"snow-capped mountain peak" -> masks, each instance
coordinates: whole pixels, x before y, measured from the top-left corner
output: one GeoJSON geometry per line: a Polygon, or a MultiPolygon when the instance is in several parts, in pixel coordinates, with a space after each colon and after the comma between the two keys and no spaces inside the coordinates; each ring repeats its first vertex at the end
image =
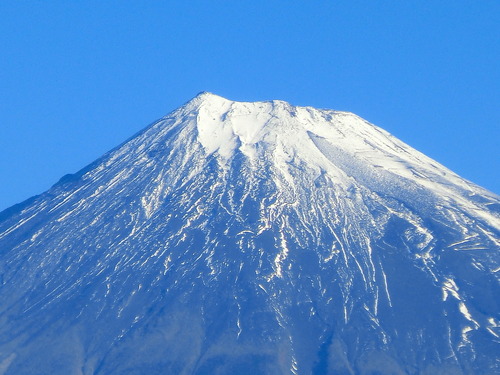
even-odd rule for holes
{"type": "Polygon", "coordinates": [[[370,374],[377,373],[410,374],[475,374],[499,372],[498,343],[500,335],[499,297],[500,197],[469,182],[379,128],[351,113],[294,106],[282,101],[234,102],[210,93],[202,93],[77,173],[65,177],[47,192],[0,213],[0,374],[62,373],[105,374],[111,373],[248,374],[370,374]]]}

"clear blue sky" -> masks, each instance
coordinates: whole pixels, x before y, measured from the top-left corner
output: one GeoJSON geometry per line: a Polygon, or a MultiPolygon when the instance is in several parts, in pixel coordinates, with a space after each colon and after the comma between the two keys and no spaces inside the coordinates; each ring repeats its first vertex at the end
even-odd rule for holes
{"type": "Polygon", "coordinates": [[[295,104],[352,111],[386,130],[471,181],[499,194],[500,85],[500,0],[385,1],[329,0],[313,1],[213,0],[168,1],[92,0],[81,1],[1,0],[0,8],[0,210],[46,190],[64,174],[75,172],[156,119],[166,114],[202,91],[210,91],[233,100],[247,101],[281,99],[295,104]]]}

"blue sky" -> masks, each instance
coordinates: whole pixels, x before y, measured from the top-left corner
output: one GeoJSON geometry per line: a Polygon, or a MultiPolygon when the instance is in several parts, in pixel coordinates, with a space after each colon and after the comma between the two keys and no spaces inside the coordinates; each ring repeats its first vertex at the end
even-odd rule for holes
{"type": "Polygon", "coordinates": [[[500,0],[383,1],[359,0],[323,1],[192,1],[66,0],[37,1],[1,0],[0,10],[0,210],[46,190],[64,174],[75,172],[156,119],[166,114],[202,91],[210,91],[233,100],[247,101],[281,99],[295,104],[350,111],[381,127],[466,178],[500,194],[498,143],[500,139],[500,0]]]}

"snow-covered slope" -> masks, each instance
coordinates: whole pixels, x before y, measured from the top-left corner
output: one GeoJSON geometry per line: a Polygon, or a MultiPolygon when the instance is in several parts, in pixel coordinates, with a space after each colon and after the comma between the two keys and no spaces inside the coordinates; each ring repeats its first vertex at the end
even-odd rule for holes
{"type": "Polygon", "coordinates": [[[383,131],[351,113],[292,106],[282,101],[247,103],[235,102],[204,92],[76,174],[66,176],[49,191],[0,213],[0,374],[482,374],[500,373],[500,288],[500,198],[462,178],[383,131]]]}

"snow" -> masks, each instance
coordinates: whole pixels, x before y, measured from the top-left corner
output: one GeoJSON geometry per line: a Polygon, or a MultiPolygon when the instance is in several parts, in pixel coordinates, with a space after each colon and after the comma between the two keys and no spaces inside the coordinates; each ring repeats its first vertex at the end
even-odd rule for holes
{"type": "Polygon", "coordinates": [[[462,299],[461,298],[458,293],[458,288],[454,280],[449,278],[447,278],[443,283],[442,291],[443,293],[443,301],[445,301],[448,299],[448,295],[450,294],[456,299],[460,301],[462,299]]]}
{"type": "Polygon", "coordinates": [[[210,93],[203,93],[186,106],[197,113],[196,127],[198,140],[204,148],[207,156],[216,153],[220,158],[221,163],[226,164],[239,150],[253,162],[258,156],[258,147],[269,150],[273,158],[275,168],[286,181],[291,182],[288,168],[299,160],[315,170],[318,175],[325,172],[346,188],[351,187],[353,178],[359,182],[368,177],[374,178],[374,183],[369,183],[369,187],[378,191],[394,193],[399,186],[403,187],[400,181],[407,181],[406,186],[415,189],[427,189],[433,196],[437,195],[457,204],[472,215],[478,216],[487,223],[496,226],[500,226],[500,217],[470,203],[470,195],[493,195],[464,180],[436,162],[406,145],[385,131],[350,113],[327,110],[320,110],[308,107],[295,107],[280,101],[247,103],[230,101],[210,93]]]}

